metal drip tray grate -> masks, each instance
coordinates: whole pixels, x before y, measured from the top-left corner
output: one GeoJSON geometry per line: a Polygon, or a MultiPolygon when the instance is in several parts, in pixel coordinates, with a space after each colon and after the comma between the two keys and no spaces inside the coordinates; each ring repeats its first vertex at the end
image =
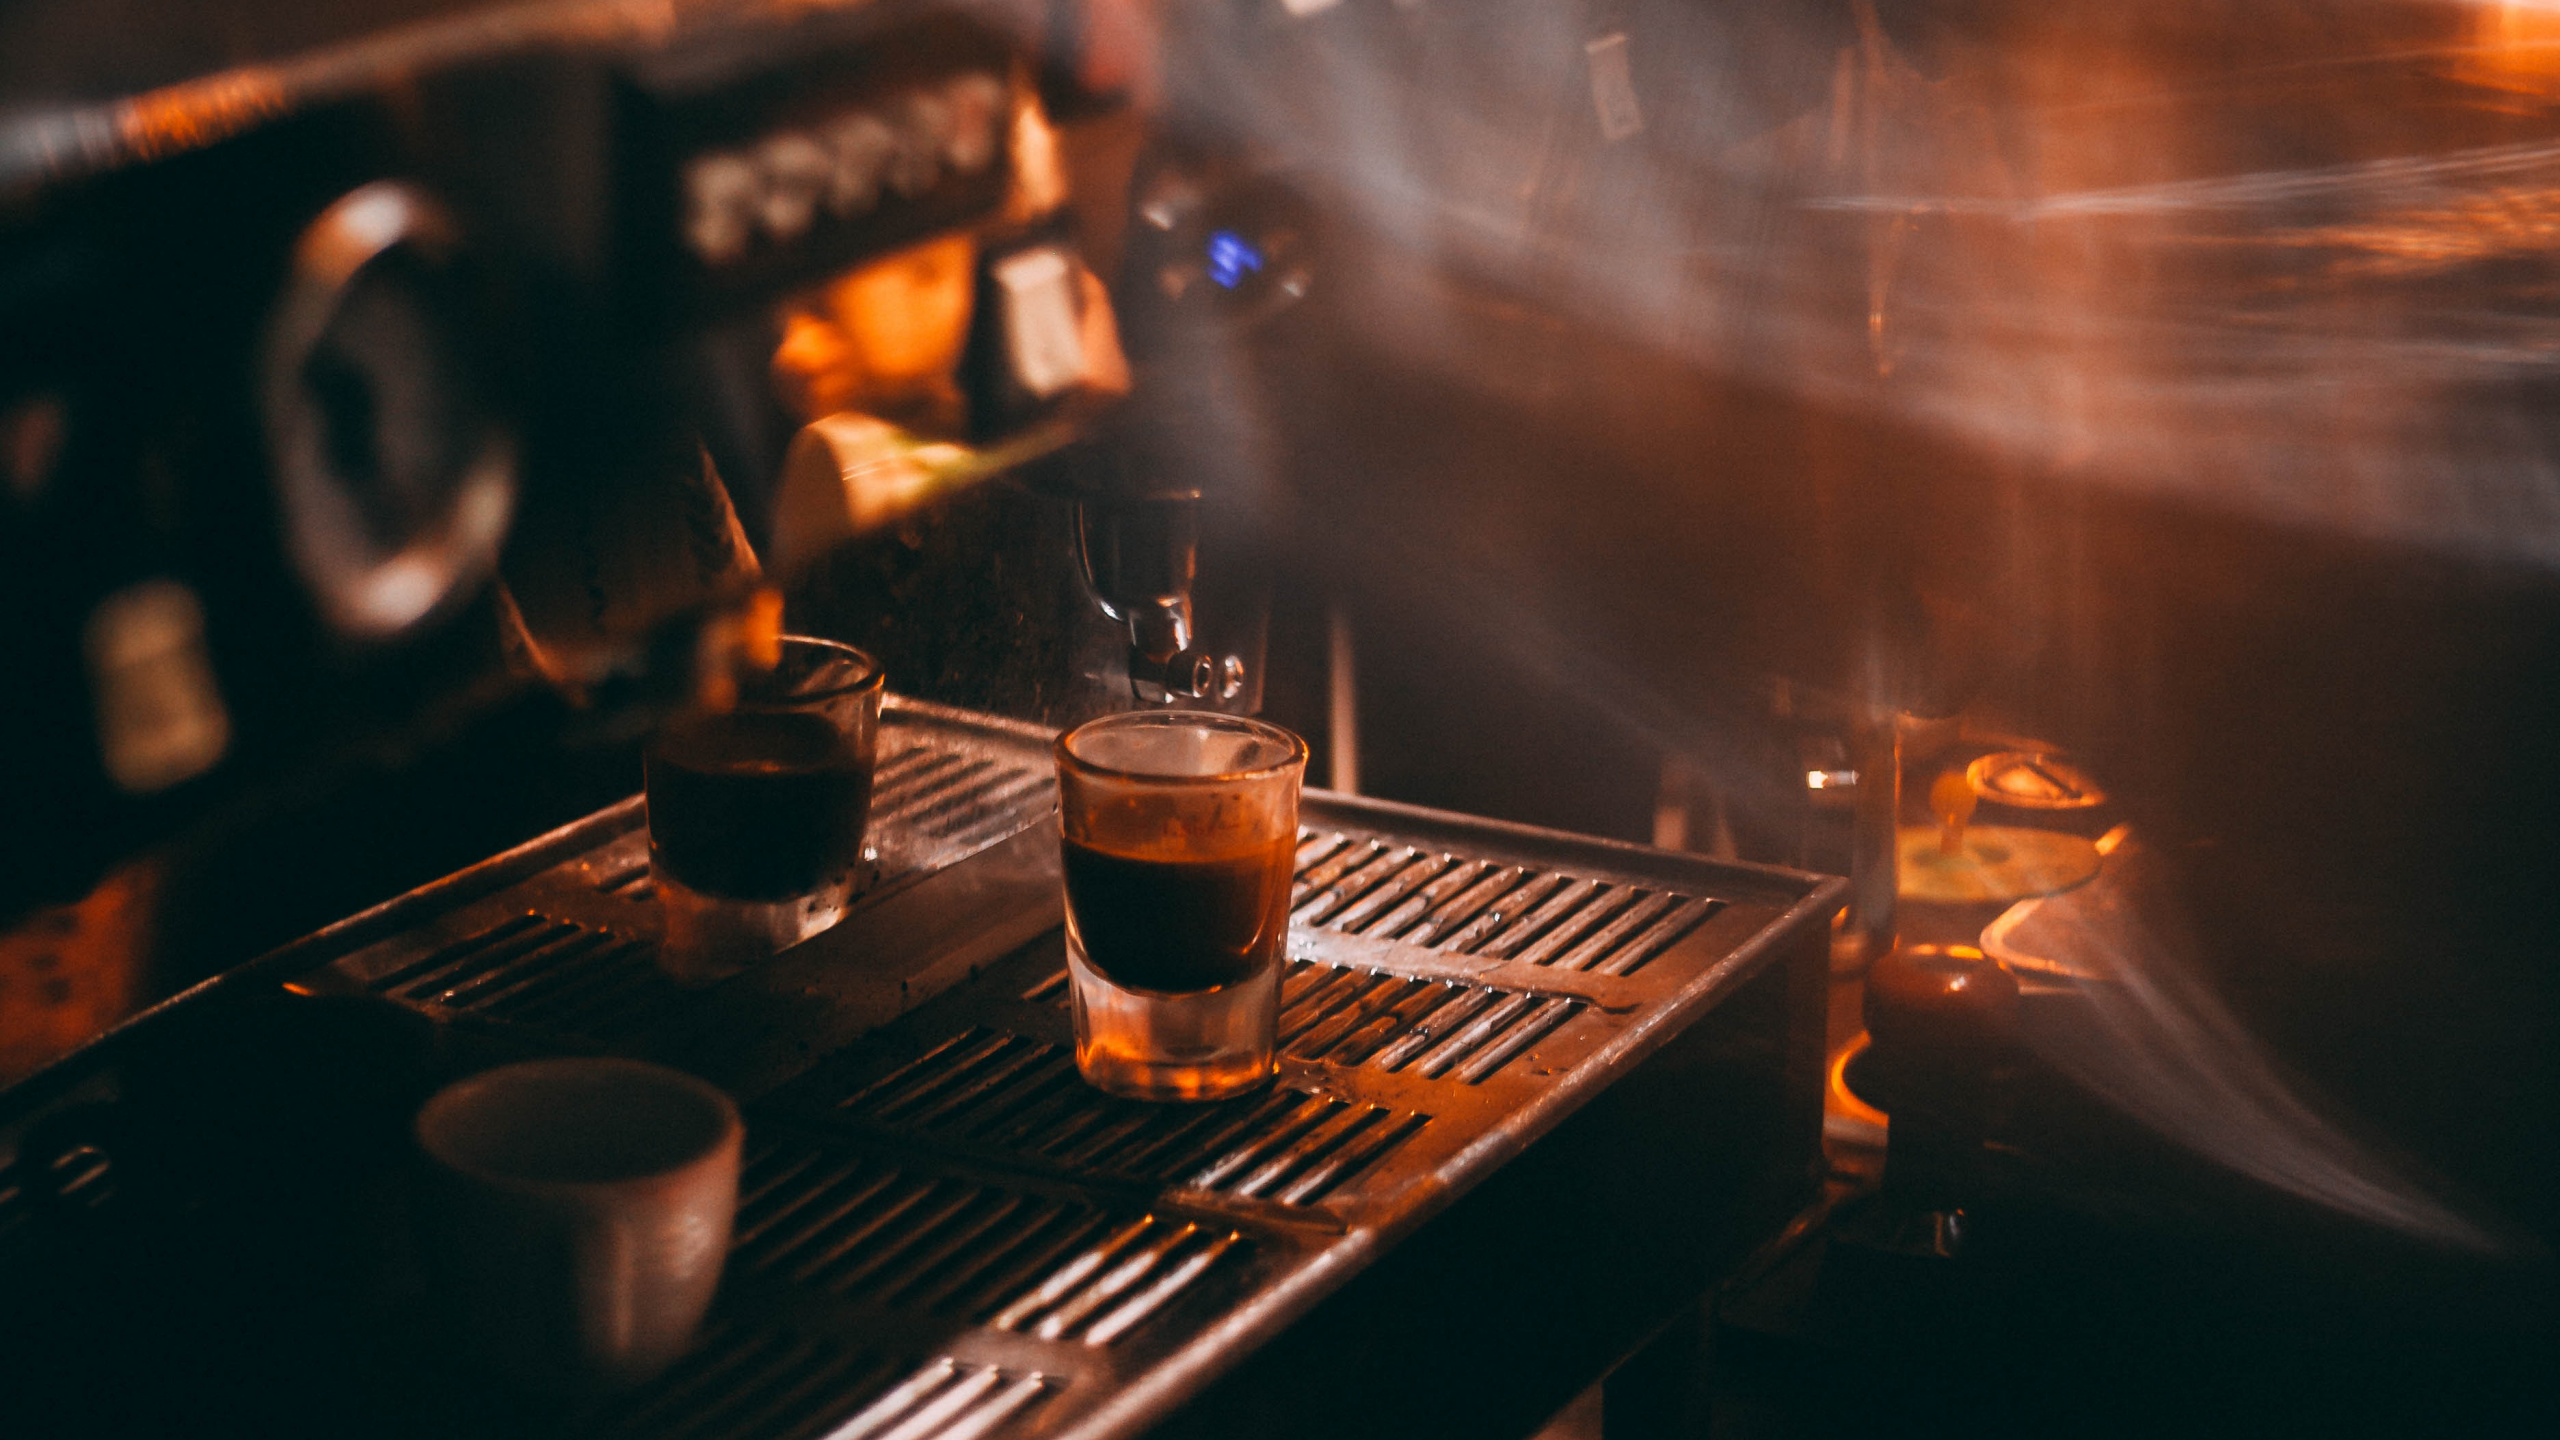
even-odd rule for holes
{"type": "Polygon", "coordinates": [[[1293,914],[1296,923],[1466,955],[1482,955],[1569,970],[1630,975],[1716,913],[1717,900],[1487,860],[1337,831],[1302,831],[1293,914]]]}
{"type": "Polygon", "coordinates": [[[1245,1240],[1233,1229],[1112,1211],[1075,1196],[1043,1195],[813,1145],[788,1143],[764,1148],[751,1159],[744,1177],[735,1240],[736,1260],[763,1277],[862,1303],[1031,1331],[1040,1337],[1106,1345],[1152,1314],[1245,1240]]]}
{"type": "MultiPolygon", "coordinates": [[[[1426,980],[1358,968],[1293,959],[1285,968],[1277,1039],[1281,1053],[1293,1059],[1337,1065],[1368,1065],[1390,1073],[1411,1069],[1426,1078],[1449,1074],[1472,1085],[1498,1072],[1532,1044],[1583,1010],[1587,1002],[1444,980],[1426,980]]],[[[1067,972],[1061,968],[1023,997],[1064,1010],[1070,1006],[1067,972]]]]}
{"type": "Polygon", "coordinates": [[[1364,1169],[1428,1122],[1429,1117],[1307,1093],[1282,1085],[1262,1095],[1211,1104],[1153,1104],[1106,1097],[1081,1083],[1067,1045],[974,1027],[839,1102],[841,1116],[860,1127],[921,1136],[1074,1176],[1185,1188],[1293,1204],[1310,1204],[1364,1169]]]}
{"type": "Polygon", "coordinates": [[[1148,1215],[1112,1230],[1038,1286],[991,1319],[998,1329],[1029,1332],[1044,1340],[1080,1339],[1091,1345],[1107,1345],[1120,1338],[1247,1242],[1241,1232],[1223,1227],[1148,1215]]]}
{"type": "Polygon", "coordinates": [[[1293,963],[1284,987],[1281,1041],[1284,1053],[1298,1059],[1348,1065],[1366,1064],[1391,1073],[1406,1070],[1431,1079],[1448,1073],[1472,1085],[1498,1072],[1531,1045],[1584,1010],[1585,1002],[1443,981],[1429,981],[1301,961],[1293,963]]]}
{"type": "MultiPolygon", "coordinates": [[[[891,710],[882,740],[873,798],[873,843],[879,855],[867,892],[876,894],[1004,839],[1055,807],[1055,777],[1042,758],[964,748],[933,727],[913,724],[914,706],[891,710]]],[[[589,860],[588,872],[597,891],[642,905],[655,899],[644,829],[589,860]]]]}
{"type": "Polygon", "coordinates": [[[1054,805],[1054,776],[1044,767],[1029,766],[1014,759],[954,752],[925,743],[908,743],[883,760],[876,780],[875,807],[886,825],[917,842],[911,854],[975,849],[1009,834],[1023,814],[1044,811],[1054,805]]]}
{"type": "Polygon", "coordinates": [[[516,1023],[599,1039],[616,1039],[640,1032],[681,1002],[682,992],[658,971],[651,942],[528,912],[497,923],[367,982],[374,992],[413,1003],[474,1012],[516,1023]]]}
{"type": "MultiPolygon", "coordinates": [[[[482,902],[346,957],[332,967],[334,979],[405,1003],[469,1013],[561,1038],[618,1045],[635,1043],[682,1019],[688,995],[657,968],[658,915],[650,871],[644,808],[636,798],[579,826],[605,832],[586,846],[507,891],[503,899],[482,902]]],[[[983,728],[954,722],[947,712],[899,700],[887,710],[874,798],[872,875],[851,906],[855,915],[890,901],[919,881],[1018,834],[1055,810],[1055,781],[1044,756],[1008,733],[994,746],[983,728]]]]}
{"type": "Polygon", "coordinates": [[[988,1365],[970,1365],[946,1357],[919,1370],[828,1434],[828,1440],[972,1440],[988,1434],[1042,1400],[1052,1386],[1049,1378],[1037,1372],[1019,1373],[988,1365]]]}
{"type": "Polygon", "coordinates": [[[965,1440],[986,1434],[1041,1402],[1053,1386],[1045,1376],[939,1358],[921,1367],[848,1348],[806,1330],[721,1325],[714,1328],[688,1359],[637,1395],[577,1428],[594,1437],[681,1436],[693,1440],[965,1440]]]}
{"type": "MultiPolygon", "coordinates": [[[[1705,1231],[1695,1199],[1724,1184],[1697,1166],[1810,1168],[1818,1133],[1824,942],[1840,883],[1308,792],[1283,993],[1277,1083],[1219,1104],[1148,1104],[1103,1096],[1074,1069],[1047,732],[891,696],[874,810],[878,874],[837,928],[709,990],[680,989],[659,972],[644,815],[637,797],[237,971],[214,990],[369,996],[514,1053],[602,1049],[679,1064],[725,1085],[748,1109],[752,1140],[719,1322],[683,1365],[584,1428],[671,1440],[775,1436],[833,1440],[1098,1440],[1135,1434],[1207,1393],[1205,1387],[1505,1167],[1549,1153],[1542,1139],[1675,1051],[1697,1075],[1645,1100],[1643,1137],[1572,1151],[1570,1182],[1483,1246],[1485,1266],[1433,1279],[1550,1296],[1585,1264],[1575,1247],[1659,1218],[1626,1285],[1658,1284],[1705,1231]],[[1681,1206],[1600,1218],[1581,1209],[1644,1185],[1680,1185],[1681,1206]]],[[[108,1168],[114,1132],[43,1156],[0,1153],[0,1231],[50,1244],[59,1183],[34,1207],[12,1188],[108,1168]]],[[[1415,1343],[1461,1332],[1480,1304],[1405,1324],[1415,1343]]],[[[1578,1335],[1632,1310],[1613,1285],[1608,1314],[1574,1322],[1578,1335]]],[[[1474,1365],[1493,1342],[1433,1362],[1474,1365]]]]}

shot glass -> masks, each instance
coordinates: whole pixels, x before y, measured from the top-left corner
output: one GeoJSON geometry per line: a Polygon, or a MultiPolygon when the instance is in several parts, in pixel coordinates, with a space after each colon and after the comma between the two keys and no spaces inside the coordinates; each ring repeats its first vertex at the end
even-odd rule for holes
{"type": "Polygon", "coordinates": [[[652,877],[665,920],[660,963],[679,982],[706,984],[830,927],[841,918],[869,863],[865,842],[876,767],[883,680],[879,664],[861,650],[815,637],[784,636],[777,666],[742,678],[733,707],[672,720],[651,739],[644,763],[652,877]]]}
{"type": "Polygon", "coordinates": [[[1296,735],[1259,721],[1211,713],[1167,711],[1117,714],[1078,726],[1057,741],[1063,869],[1077,1064],[1087,1082],[1108,1093],[1149,1100],[1214,1100],[1250,1091],[1273,1076],[1279,992],[1294,867],[1299,791],[1308,749],[1296,735]]]}

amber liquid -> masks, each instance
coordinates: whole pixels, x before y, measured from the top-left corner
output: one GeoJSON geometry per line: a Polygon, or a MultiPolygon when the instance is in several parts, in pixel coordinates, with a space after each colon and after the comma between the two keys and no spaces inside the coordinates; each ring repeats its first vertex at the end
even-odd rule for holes
{"type": "Polygon", "coordinates": [[[844,874],[858,860],[872,799],[873,765],[833,723],[817,714],[741,712],[692,718],[669,726],[651,745],[644,764],[652,858],[688,888],[723,897],[777,901],[803,895],[844,874]]]}
{"type": "Polygon", "coordinates": [[[1294,839],[1285,837],[1270,850],[1210,858],[1134,856],[1093,848],[1068,838],[1062,845],[1065,890],[1086,962],[1122,987],[1167,994],[1197,993],[1236,983],[1275,963],[1285,935],[1294,855],[1294,839]]]}

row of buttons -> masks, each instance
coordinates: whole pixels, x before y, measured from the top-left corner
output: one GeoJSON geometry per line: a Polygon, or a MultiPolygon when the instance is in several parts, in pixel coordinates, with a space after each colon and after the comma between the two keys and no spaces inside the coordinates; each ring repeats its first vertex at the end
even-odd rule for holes
{"type": "Polygon", "coordinates": [[[843,114],[814,126],[777,132],[744,149],[709,152],[695,157],[684,167],[684,239],[695,255],[708,264],[725,265],[746,255],[760,236],[775,244],[789,244],[811,229],[821,208],[839,220],[866,213],[887,193],[910,198],[930,190],[947,172],[965,176],[983,171],[1000,152],[1007,97],[1005,82],[985,72],[971,72],[901,94],[880,107],[843,114]]]}

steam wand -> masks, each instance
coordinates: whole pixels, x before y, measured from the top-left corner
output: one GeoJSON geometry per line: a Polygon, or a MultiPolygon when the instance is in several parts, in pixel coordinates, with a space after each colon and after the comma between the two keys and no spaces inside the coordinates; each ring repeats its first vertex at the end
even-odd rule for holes
{"type": "Polygon", "coordinates": [[[1196,646],[1191,596],[1197,569],[1199,491],[1172,490],[1133,498],[1088,497],[1078,502],[1076,516],[1078,556],[1085,580],[1103,613],[1129,631],[1128,670],[1133,693],[1147,703],[1232,699],[1243,687],[1243,662],[1236,656],[1220,658],[1196,646]]]}

